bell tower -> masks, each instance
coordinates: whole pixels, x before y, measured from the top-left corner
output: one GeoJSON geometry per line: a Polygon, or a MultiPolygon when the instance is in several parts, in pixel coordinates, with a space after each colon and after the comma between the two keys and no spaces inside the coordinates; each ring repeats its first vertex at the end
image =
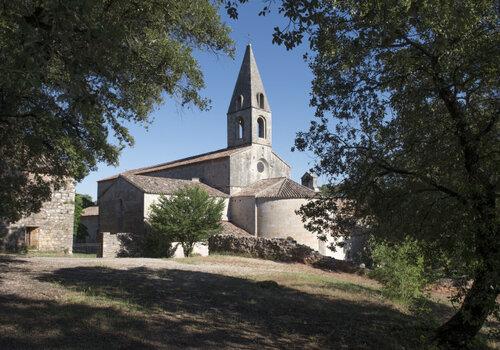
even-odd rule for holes
{"type": "Polygon", "coordinates": [[[251,45],[249,44],[247,47],[228,109],[227,118],[227,131],[228,147],[234,147],[244,145],[258,144],[272,146],[272,120],[270,107],[258,69],[251,45]]]}

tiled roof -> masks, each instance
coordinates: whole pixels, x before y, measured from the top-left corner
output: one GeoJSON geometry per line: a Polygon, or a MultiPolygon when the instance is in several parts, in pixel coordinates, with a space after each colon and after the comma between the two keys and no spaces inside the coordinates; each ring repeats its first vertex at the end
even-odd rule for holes
{"type": "Polygon", "coordinates": [[[301,185],[288,178],[282,177],[278,178],[265,179],[258,181],[236,193],[234,196],[250,196],[258,198],[312,198],[316,196],[316,192],[307,187],[301,185]]]}
{"type": "Polygon", "coordinates": [[[105,181],[115,179],[120,175],[129,174],[137,175],[140,174],[146,174],[159,171],[177,167],[196,163],[218,159],[223,158],[250,148],[252,146],[245,146],[241,147],[227,148],[182,159],[172,161],[151,166],[129,170],[119,174],[106,178],[99,180],[100,181],[105,181]]]}
{"type": "Polygon", "coordinates": [[[93,206],[85,208],[84,208],[81,214],[81,216],[95,216],[99,215],[99,207],[97,206],[93,206]]]}
{"type": "Polygon", "coordinates": [[[250,233],[238,227],[230,222],[226,221],[222,221],[222,230],[221,234],[231,235],[236,236],[247,236],[251,235],[250,233]]]}
{"type": "Polygon", "coordinates": [[[119,175],[146,193],[155,194],[172,194],[182,188],[189,186],[198,186],[207,191],[211,196],[220,197],[228,197],[228,195],[212,187],[202,183],[189,180],[185,180],[150,176],[127,174],[119,175]]]}

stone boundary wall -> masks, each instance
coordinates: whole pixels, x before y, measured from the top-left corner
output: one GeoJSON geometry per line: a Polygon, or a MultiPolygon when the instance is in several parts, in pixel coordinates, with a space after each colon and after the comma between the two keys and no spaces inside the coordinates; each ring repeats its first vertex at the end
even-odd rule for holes
{"type": "Polygon", "coordinates": [[[217,253],[232,253],[246,255],[257,258],[285,262],[298,262],[311,264],[324,258],[320,253],[305,245],[299,244],[294,240],[290,238],[266,238],[250,236],[246,237],[227,235],[217,235],[209,238],[209,250],[210,254],[217,253]]]}
{"type": "Polygon", "coordinates": [[[121,235],[120,233],[114,234],[109,233],[111,232],[100,232],[99,235],[100,248],[97,253],[97,257],[102,258],[112,258],[117,257],[121,249],[121,243],[119,235],[121,235]]]}
{"type": "Polygon", "coordinates": [[[323,270],[340,272],[355,273],[364,272],[351,261],[340,260],[330,257],[322,255],[308,246],[298,243],[291,238],[266,238],[250,236],[217,235],[209,238],[208,242],[210,254],[217,253],[233,253],[239,255],[244,255],[257,258],[282,262],[292,262],[303,263],[323,270]]]}

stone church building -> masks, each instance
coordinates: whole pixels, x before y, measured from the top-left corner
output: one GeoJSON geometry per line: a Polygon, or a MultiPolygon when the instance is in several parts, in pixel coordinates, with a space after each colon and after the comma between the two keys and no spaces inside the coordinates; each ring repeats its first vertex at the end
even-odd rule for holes
{"type": "MultiPolygon", "coordinates": [[[[316,236],[305,229],[301,219],[295,212],[302,205],[315,196],[315,178],[310,175],[303,176],[303,186],[290,179],[290,166],[272,149],[272,113],[251,47],[248,44],[227,113],[227,148],[165,163],[127,171],[118,175],[98,181],[99,231],[111,233],[132,232],[137,235],[145,232],[150,205],[156,201],[160,195],[170,195],[180,188],[194,185],[201,186],[212,196],[225,199],[226,207],[223,217],[224,232],[250,235],[269,238],[283,238],[292,237],[298,242],[307,245],[323,254],[333,255],[326,247],[327,243],[319,241],[316,236]]],[[[335,257],[343,259],[343,252],[336,252],[335,257]]]]}

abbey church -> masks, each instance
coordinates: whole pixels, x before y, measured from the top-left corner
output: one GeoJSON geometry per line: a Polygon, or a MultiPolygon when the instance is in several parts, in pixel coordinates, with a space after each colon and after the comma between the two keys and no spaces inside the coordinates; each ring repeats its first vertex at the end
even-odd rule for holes
{"type": "Polygon", "coordinates": [[[227,113],[227,148],[165,163],[127,171],[109,178],[98,181],[98,211],[99,231],[112,233],[131,232],[139,234],[145,231],[150,206],[162,195],[171,195],[181,187],[196,185],[205,189],[210,195],[224,199],[226,207],[223,217],[223,228],[226,233],[249,235],[270,238],[284,238],[291,237],[300,243],[307,245],[323,254],[333,254],[326,247],[326,243],[318,240],[315,235],[306,230],[300,217],[294,212],[301,206],[316,195],[315,177],[306,173],[301,185],[290,179],[290,166],[272,150],[272,113],[251,47],[248,44],[227,113]]]}

